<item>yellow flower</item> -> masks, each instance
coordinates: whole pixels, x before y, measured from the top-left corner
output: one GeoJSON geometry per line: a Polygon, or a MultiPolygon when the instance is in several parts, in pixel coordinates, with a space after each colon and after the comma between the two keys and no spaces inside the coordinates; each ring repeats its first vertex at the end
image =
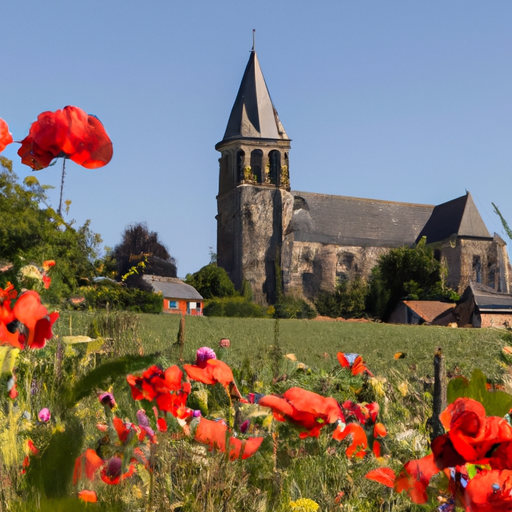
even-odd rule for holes
{"type": "Polygon", "coordinates": [[[315,512],[319,510],[319,505],[314,501],[308,498],[301,498],[295,501],[291,501],[290,504],[291,510],[295,512],[315,512]]]}
{"type": "Polygon", "coordinates": [[[381,397],[385,396],[384,383],[382,380],[374,377],[371,377],[369,380],[370,385],[371,385],[375,392],[377,396],[381,397]]]}
{"type": "Polygon", "coordinates": [[[406,381],[403,381],[398,387],[398,391],[405,397],[408,393],[408,385],[406,381]]]}

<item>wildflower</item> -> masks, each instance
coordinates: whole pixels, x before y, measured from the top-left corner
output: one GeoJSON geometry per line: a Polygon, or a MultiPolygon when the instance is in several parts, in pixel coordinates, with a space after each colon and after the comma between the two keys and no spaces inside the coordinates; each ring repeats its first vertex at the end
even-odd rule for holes
{"type": "Polygon", "coordinates": [[[222,348],[229,348],[230,346],[230,340],[227,338],[222,338],[219,343],[219,347],[222,348]]]}
{"type": "Polygon", "coordinates": [[[114,409],[117,405],[113,395],[111,392],[102,392],[98,397],[99,400],[102,405],[109,407],[110,410],[114,409]]]}
{"type": "Polygon", "coordinates": [[[48,313],[47,309],[42,304],[38,293],[34,291],[25,291],[18,299],[12,310],[12,320],[7,324],[4,322],[0,322],[0,343],[5,344],[9,344],[19,349],[30,348],[43,348],[47,340],[53,338],[52,328],[53,324],[59,316],[59,312],[48,313]]]}
{"type": "Polygon", "coordinates": [[[391,468],[385,467],[381,467],[383,468],[378,468],[369,472],[364,477],[370,480],[373,480],[386,486],[392,488],[394,487],[396,476],[394,472],[391,468]]]}
{"type": "Polygon", "coordinates": [[[341,409],[337,401],[333,398],[329,397],[325,397],[298,387],[293,387],[288,390],[280,397],[273,395],[262,396],[259,401],[260,406],[270,407],[273,410],[274,418],[279,421],[289,420],[305,430],[298,435],[302,438],[309,437],[318,437],[321,428],[328,424],[339,422],[344,425],[345,418],[341,409]]]}
{"type": "Polygon", "coordinates": [[[124,474],[122,471],[123,467],[123,463],[120,457],[115,456],[106,461],[106,463],[101,472],[100,476],[102,480],[106,483],[110,485],[115,485],[119,484],[121,480],[131,477],[135,471],[135,466],[132,464],[129,465],[128,469],[124,474]]]}
{"type": "Polygon", "coordinates": [[[44,423],[48,422],[51,418],[51,413],[49,409],[47,408],[43,408],[39,411],[38,415],[39,421],[43,423],[44,423]]]}
{"type": "Polygon", "coordinates": [[[73,484],[76,485],[84,473],[89,480],[93,480],[96,471],[103,466],[105,462],[99,457],[95,451],[91,449],[87,449],[85,453],[78,457],[75,461],[73,476],[73,484]]]}
{"type": "Polygon", "coordinates": [[[204,384],[211,385],[219,383],[224,387],[229,394],[238,399],[243,399],[235,383],[231,368],[221,360],[217,360],[214,351],[207,347],[203,347],[197,351],[196,360],[196,365],[185,364],[183,367],[188,377],[192,380],[200,382],[204,384]]]}
{"type": "Polygon", "coordinates": [[[353,375],[356,375],[364,373],[368,374],[369,377],[375,377],[366,366],[362,358],[359,354],[337,352],[337,358],[339,362],[342,367],[350,368],[353,375]]]}
{"type": "Polygon", "coordinates": [[[23,163],[35,170],[39,170],[49,166],[53,159],[62,156],[69,159],[86,168],[93,169],[104,166],[111,160],[113,153],[112,144],[101,122],[94,116],[86,114],[81,108],[67,105],[64,109],[53,112],[48,111],[40,114],[37,119],[31,126],[28,136],[23,139],[18,153],[23,163]]]}
{"type": "Polygon", "coordinates": [[[78,493],[78,498],[83,501],[85,502],[96,503],[97,501],[97,496],[95,491],[90,490],[86,490],[84,489],[78,493]]]}
{"type": "Polygon", "coordinates": [[[301,498],[295,501],[290,501],[290,507],[292,511],[297,512],[315,512],[319,510],[319,505],[314,501],[308,498],[301,498]]]}
{"type": "Polygon", "coordinates": [[[9,132],[7,123],[2,119],[0,117],[0,153],[4,150],[6,146],[13,142],[12,134],[9,132]]]}
{"type": "Polygon", "coordinates": [[[347,457],[350,458],[353,456],[360,458],[364,457],[367,446],[367,437],[363,428],[357,423],[350,423],[342,430],[336,428],[333,438],[339,441],[344,440],[347,436],[351,436],[351,443],[345,452],[347,457]]]}

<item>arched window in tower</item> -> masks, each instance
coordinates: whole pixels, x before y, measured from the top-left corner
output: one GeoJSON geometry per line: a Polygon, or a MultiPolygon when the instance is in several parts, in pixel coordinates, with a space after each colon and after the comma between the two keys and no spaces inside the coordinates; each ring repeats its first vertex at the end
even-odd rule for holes
{"type": "Polygon", "coordinates": [[[256,149],[251,152],[251,169],[252,173],[255,177],[257,183],[262,183],[262,167],[263,153],[261,149],[256,149]]]}
{"type": "Polygon", "coordinates": [[[269,154],[270,174],[269,179],[270,177],[270,183],[280,186],[281,170],[281,156],[280,152],[276,150],[272,150],[269,154]]]}
{"type": "Polygon", "coordinates": [[[240,183],[244,178],[245,158],[245,152],[242,150],[238,150],[236,157],[236,183],[240,183]]]}
{"type": "Polygon", "coordinates": [[[286,151],[284,154],[284,162],[281,168],[280,185],[284,187],[289,188],[290,184],[289,173],[289,163],[288,154],[286,151]]]}
{"type": "Polygon", "coordinates": [[[230,166],[230,161],[231,161],[229,152],[222,152],[222,156],[220,162],[219,190],[219,194],[222,194],[229,190],[232,186],[232,178],[230,166]]]}

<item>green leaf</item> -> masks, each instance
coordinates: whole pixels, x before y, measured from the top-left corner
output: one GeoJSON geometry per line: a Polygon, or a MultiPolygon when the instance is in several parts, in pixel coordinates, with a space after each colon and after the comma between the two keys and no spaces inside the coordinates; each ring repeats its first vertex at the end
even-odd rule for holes
{"type": "Polygon", "coordinates": [[[447,391],[447,395],[448,403],[453,403],[457,398],[466,397],[476,400],[484,406],[487,415],[503,417],[509,412],[512,407],[512,396],[502,391],[487,391],[486,386],[487,379],[480,369],[473,370],[472,378],[468,381],[465,377],[460,377],[450,380],[447,391]]]}
{"type": "Polygon", "coordinates": [[[14,348],[9,346],[0,346],[0,374],[12,374],[13,369],[20,351],[18,348],[14,348]]]}
{"type": "Polygon", "coordinates": [[[77,382],[64,400],[64,406],[71,407],[80,400],[98,389],[105,389],[117,379],[125,376],[129,373],[144,369],[154,363],[159,354],[152,354],[147,356],[129,355],[110,361],[98,366],[77,382]]]}

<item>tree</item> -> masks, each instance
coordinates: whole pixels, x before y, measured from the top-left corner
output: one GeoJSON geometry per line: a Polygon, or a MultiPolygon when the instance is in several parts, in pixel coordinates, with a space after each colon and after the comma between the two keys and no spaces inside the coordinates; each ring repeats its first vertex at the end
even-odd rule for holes
{"type": "Polygon", "coordinates": [[[427,239],[423,238],[415,247],[402,247],[390,250],[387,254],[381,255],[377,264],[373,270],[370,282],[370,292],[367,303],[368,309],[375,315],[383,319],[387,319],[400,300],[408,299],[415,300],[453,300],[457,298],[454,291],[444,286],[443,279],[443,269],[439,261],[435,259],[433,250],[425,244],[427,239]]]}
{"type": "Polygon", "coordinates": [[[335,292],[321,292],[315,300],[315,305],[319,314],[325,316],[335,318],[339,317],[354,318],[364,317],[366,304],[365,303],[368,292],[368,285],[358,276],[351,281],[345,280],[341,281],[337,286],[335,292]]]}
{"type": "Polygon", "coordinates": [[[114,248],[112,255],[117,263],[118,280],[130,274],[125,280],[128,286],[149,290],[149,285],[145,284],[142,278],[142,274],[157,275],[167,277],[177,277],[177,268],[175,259],[171,257],[165,245],[161,243],[156,232],[150,231],[146,223],[136,223],[126,227],[123,233],[121,243],[114,248]],[[136,268],[136,272],[130,271],[136,268]]]}
{"type": "Polygon", "coordinates": [[[73,223],[66,223],[48,203],[47,191],[49,187],[41,184],[34,176],[28,176],[21,184],[12,169],[12,162],[0,156],[0,253],[2,261],[13,267],[9,270],[0,274],[0,286],[5,286],[7,280],[17,284],[17,273],[22,266],[29,264],[41,265],[44,260],[55,260],[56,264],[51,270],[52,286],[42,294],[44,301],[54,302],[73,293],[80,284],[91,280],[96,273],[94,263],[101,237],[90,229],[89,221],[79,228],[73,227],[73,223]]]}
{"type": "Polygon", "coordinates": [[[235,295],[236,293],[234,285],[224,269],[216,265],[216,263],[210,263],[193,274],[188,274],[186,277],[185,282],[194,287],[201,295],[205,299],[231,297],[235,295]]]}

